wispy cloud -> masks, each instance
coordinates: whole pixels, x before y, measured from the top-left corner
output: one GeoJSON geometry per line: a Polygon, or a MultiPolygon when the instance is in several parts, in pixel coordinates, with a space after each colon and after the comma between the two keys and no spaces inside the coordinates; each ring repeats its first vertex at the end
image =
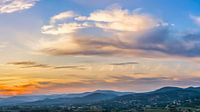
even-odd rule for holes
{"type": "Polygon", "coordinates": [[[84,66],[72,65],[56,66],[47,64],[43,64],[31,61],[17,61],[15,62],[9,62],[6,64],[14,65],[18,66],[22,68],[44,68],[59,69],[84,69],[84,66]]]}
{"type": "Polygon", "coordinates": [[[10,62],[6,64],[8,64],[20,66],[22,68],[49,68],[52,67],[46,64],[40,64],[35,62],[29,61],[18,61],[16,62],[10,62]]]}
{"type": "Polygon", "coordinates": [[[55,67],[53,68],[55,69],[85,69],[84,66],[57,66],[55,67]]]}
{"type": "Polygon", "coordinates": [[[42,33],[47,34],[57,35],[71,33],[76,32],[77,30],[85,27],[85,25],[83,24],[78,23],[72,20],[78,16],[75,12],[71,11],[65,11],[67,12],[63,12],[57,15],[53,16],[50,20],[49,24],[42,27],[42,33]],[[63,21],[64,21],[64,23],[59,23],[63,21]]]}
{"type": "Polygon", "coordinates": [[[112,63],[109,65],[131,65],[140,64],[137,62],[125,62],[121,63],[112,63]]]}
{"type": "Polygon", "coordinates": [[[200,25],[200,16],[196,16],[190,15],[191,19],[198,25],[200,25]]]}
{"type": "Polygon", "coordinates": [[[15,12],[20,11],[31,8],[32,7],[36,4],[37,1],[40,1],[38,0],[1,0],[0,3],[0,13],[11,13],[15,12]]]}
{"type": "Polygon", "coordinates": [[[4,48],[8,46],[8,43],[6,42],[0,42],[0,48],[4,48]]]}

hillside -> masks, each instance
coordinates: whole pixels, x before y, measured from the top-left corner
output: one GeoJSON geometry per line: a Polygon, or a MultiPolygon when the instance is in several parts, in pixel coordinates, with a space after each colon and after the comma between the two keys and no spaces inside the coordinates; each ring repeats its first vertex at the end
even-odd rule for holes
{"type": "Polygon", "coordinates": [[[19,110],[24,110],[25,112],[29,112],[25,109],[34,110],[30,112],[38,111],[45,112],[49,110],[59,110],[59,112],[84,112],[82,111],[96,112],[97,110],[101,112],[109,112],[113,111],[120,112],[140,112],[144,111],[151,112],[156,112],[156,111],[160,112],[164,111],[165,112],[184,112],[182,111],[190,112],[187,110],[194,110],[194,112],[199,112],[200,108],[200,88],[191,87],[187,88],[167,87],[166,87],[153,91],[142,93],[117,92],[116,91],[104,90],[99,90],[92,92],[87,92],[87,94],[83,93],[74,95],[70,95],[71,97],[65,97],[68,95],[62,95],[55,97],[55,95],[52,99],[49,95],[48,98],[47,98],[35,101],[22,103],[18,104],[14,106],[10,105],[7,105],[5,109],[5,107],[1,107],[0,110],[2,109],[7,110],[7,109],[12,110],[16,110],[16,106],[19,110]]]}

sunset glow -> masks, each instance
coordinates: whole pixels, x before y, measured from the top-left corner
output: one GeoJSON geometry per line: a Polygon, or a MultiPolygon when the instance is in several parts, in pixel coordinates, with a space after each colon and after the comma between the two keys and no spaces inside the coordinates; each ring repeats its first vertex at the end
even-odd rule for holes
{"type": "Polygon", "coordinates": [[[51,94],[72,93],[99,90],[99,89],[140,92],[153,90],[161,87],[168,86],[188,87],[200,85],[200,23],[200,2],[193,0],[175,0],[168,2],[168,0],[134,0],[94,0],[65,0],[0,0],[0,92],[0,96],[32,95],[47,94],[51,94]]]}

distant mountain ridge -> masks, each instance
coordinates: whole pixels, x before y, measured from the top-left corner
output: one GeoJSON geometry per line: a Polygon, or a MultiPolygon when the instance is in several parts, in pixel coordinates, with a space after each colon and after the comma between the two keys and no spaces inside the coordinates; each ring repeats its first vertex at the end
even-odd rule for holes
{"type": "Polygon", "coordinates": [[[169,87],[164,87],[156,90],[152,92],[167,92],[171,91],[184,90],[189,90],[196,91],[200,92],[200,87],[191,87],[185,88],[173,87],[167,86],[169,87]]]}
{"type": "Polygon", "coordinates": [[[130,94],[128,95],[120,96],[105,102],[101,102],[94,105],[102,106],[100,107],[105,108],[114,108],[119,106],[120,104],[120,108],[131,108],[135,106],[146,106],[144,105],[155,107],[159,106],[164,107],[171,105],[176,105],[180,106],[181,105],[200,106],[200,88],[198,87],[181,88],[175,87],[165,87],[154,91],[143,93],[130,94]],[[105,106],[108,105],[110,105],[109,106],[105,106]],[[108,104],[113,104],[111,105],[108,104]]]}
{"type": "Polygon", "coordinates": [[[23,105],[37,105],[35,106],[40,105],[41,107],[41,105],[45,106],[52,105],[65,105],[80,104],[93,103],[105,100],[113,99],[111,98],[117,97],[117,95],[104,93],[91,93],[91,94],[81,97],[67,98],[63,98],[51,99],[47,99],[43,100],[30,103],[27,104],[27,103],[23,105]]]}
{"type": "Polygon", "coordinates": [[[132,94],[132,92],[121,92],[109,90],[95,90],[97,91],[90,92],[78,93],[66,94],[62,94],[46,95],[42,95],[24,96],[16,96],[5,98],[0,99],[0,106],[11,105],[27,104],[28,103],[33,104],[35,102],[39,103],[44,102],[41,104],[45,104],[46,101],[50,102],[48,101],[58,102],[54,104],[60,104],[66,102],[73,102],[70,100],[76,100],[85,98],[85,100],[87,100],[86,98],[90,99],[92,99],[88,97],[90,97],[94,98],[94,95],[96,95],[96,97],[101,97],[101,98],[94,100],[96,101],[105,100],[113,98],[119,96],[130,94],[132,94]]]}
{"type": "Polygon", "coordinates": [[[0,99],[0,106],[3,106],[8,105],[6,106],[15,105],[38,106],[44,106],[63,105],[67,106],[74,105],[92,105],[107,106],[111,104],[112,104],[112,106],[122,105],[119,107],[126,108],[127,106],[142,105],[167,105],[176,102],[182,103],[181,102],[191,101],[195,103],[200,103],[200,87],[179,88],[177,87],[164,87],[153,91],[141,93],[125,92],[121,92],[109,90],[98,90],[91,92],[80,93],[72,94],[49,95],[28,96],[18,96],[0,99]]]}

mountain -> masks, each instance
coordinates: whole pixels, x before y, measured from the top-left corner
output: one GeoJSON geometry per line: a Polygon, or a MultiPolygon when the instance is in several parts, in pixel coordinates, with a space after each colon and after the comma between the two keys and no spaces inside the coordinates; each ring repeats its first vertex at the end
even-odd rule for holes
{"type": "Polygon", "coordinates": [[[40,95],[36,96],[16,96],[5,98],[0,99],[0,106],[5,105],[13,105],[22,103],[31,102],[37,101],[40,100],[47,98],[47,96],[43,95],[40,95]]]}
{"type": "Polygon", "coordinates": [[[183,88],[173,87],[165,87],[158,89],[154,91],[148,93],[163,93],[172,91],[183,90],[183,88]]]}
{"type": "Polygon", "coordinates": [[[164,106],[178,102],[178,103],[191,104],[191,102],[196,105],[196,104],[200,103],[200,87],[179,88],[177,87],[165,87],[152,91],[143,93],[121,92],[114,91],[110,90],[98,90],[91,92],[80,93],[72,94],[49,95],[29,96],[19,96],[1,99],[0,100],[0,106],[7,105],[16,105],[37,106],[68,106],[83,105],[81,106],[88,105],[100,106],[105,107],[110,106],[114,108],[115,107],[127,108],[130,106],[134,107],[139,105],[164,106]]]}
{"type": "Polygon", "coordinates": [[[67,94],[62,94],[46,95],[34,95],[30,96],[32,95],[27,96],[29,95],[25,96],[16,96],[5,98],[1,98],[0,101],[0,106],[11,105],[16,105],[26,103],[34,102],[47,99],[54,99],[63,98],[67,98],[82,97],[90,94],[93,92],[83,92],[85,93],[81,93],[67,94]]]}
{"type": "Polygon", "coordinates": [[[117,97],[113,99],[95,104],[93,105],[97,106],[97,105],[103,108],[128,108],[145,106],[146,105],[156,107],[158,106],[165,107],[168,105],[193,105],[200,106],[200,88],[188,88],[182,89],[184,88],[170,87],[166,87],[150,92],[142,93],[138,93],[121,96],[117,97]],[[110,105],[111,104],[113,105],[110,105]]]}
{"type": "Polygon", "coordinates": [[[200,92],[200,87],[188,87],[190,88],[186,88],[186,90],[190,90],[200,92]]]}
{"type": "Polygon", "coordinates": [[[60,94],[48,95],[47,99],[48,98],[50,99],[63,98],[70,98],[79,97],[83,97],[92,93],[93,92],[85,92],[81,93],[77,93],[65,94],[60,94]]]}
{"type": "Polygon", "coordinates": [[[132,92],[121,92],[109,90],[97,90],[93,92],[97,93],[101,93],[108,94],[113,94],[119,96],[121,96],[131,94],[135,94],[132,92]]]}
{"type": "Polygon", "coordinates": [[[153,108],[157,112],[163,111],[172,112],[168,110],[170,109],[175,112],[182,112],[186,109],[193,109],[194,112],[199,111],[200,103],[200,87],[179,88],[177,87],[165,87],[152,91],[143,93],[121,92],[114,91],[108,90],[97,90],[93,92],[89,92],[73,94],[50,95],[32,96],[21,96],[6,98],[2,100],[0,98],[0,111],[5,109],[4,104],[7,110],[12,110],[16,111],[16,106],[19,112],[21,110],[27,112],[39,112],[37,111],[44,112],[54,110],[60,110],[60,112],[82,112],[86,111],[90,112],[98,110],[108,112],[114,111],[119,112],[117,111],[135,112],[139,112],[144,111],[145,108],[149,112],[154,112],[153,108]],[[180,110],[181,107],[184,110],[180,110]],[[28,108],[31,111],[27,111],[28,108]],[[175,110],[179,109],[180,111],[175,110]]]}
{"type": "Polygon", "coordinates": [[[156,93],[161,92],[166,92],[173,91],[182,90],[186,90],[193,91],[200,92],[200,87],[190,87],[186,88],[172,87],[164,87],[157,90],[153,91],[151,91],[156,93]]]}
{"type": "Polygon", "coordinates": [[[34,102],[24,104],[27,105],[36,105],[34,106],[40,105],[41,107],[41,105],[45,106],[52,105],[67,105],[82,104],[89,104],[101,101],[103,101],[115,98],[116,97],[118,97],[118,95],[112,92],[111,93],[109,92],[100,92],[94,91],[96,92],[93,92],[85,96],[79,97],[68,98],[64,98],[48,99],[42,100],[34,102]]]}
{"type": "Polygon", "coordinates": [[[48,95],[44,95],[26,96],[16,96],[5,98],[0,99],[0,106],[11,105],[15,105],[31,103],[32,104],[36,102],[38,103],[45,104],[47,103],[44,102],[48,102],[47,104],[60,104],[64,103],[65,104],[70,104],[68,103],[73,101],[76,105],[76,102],[88,102],[92,101],[92,102],[104,100],[119,96],[130,94],[132,93],[128,92],[120,92],[108,90],[97,90],[93,92],[76,93],[70,94],[62,94],[48,95]]]}

